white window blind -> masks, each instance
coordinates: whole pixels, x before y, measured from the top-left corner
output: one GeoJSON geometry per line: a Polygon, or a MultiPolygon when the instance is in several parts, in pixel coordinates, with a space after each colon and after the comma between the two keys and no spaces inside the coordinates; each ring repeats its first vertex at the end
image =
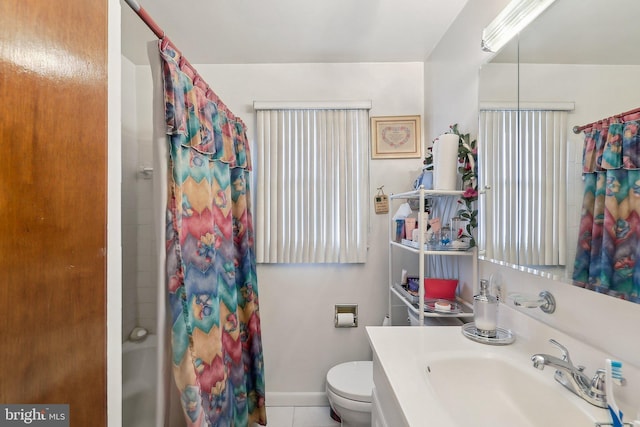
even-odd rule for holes
{"type": "Polygon", "coordinates": [[[487,257],[522,265],[566,265],[566,202],[567,180],[566,173],[567,111],[529,110],[482,110],[480,114],[479,133],[480,178],[481,186],[490,185],[479,211],[485,212],[485,226],[479,237],[480,242],[485,248],[487,257]]]}
{"type": "Polygon", "coordinates": [[[256,260],[260,263],[362,263],[366,262],[369,200],[369,110],[365,108],[329,108],[325,105],[318,107],[265,109],[261,104],[255,103],[257,115],[257,163],[255,168],[257,177],[256,244],[256,260]]]}

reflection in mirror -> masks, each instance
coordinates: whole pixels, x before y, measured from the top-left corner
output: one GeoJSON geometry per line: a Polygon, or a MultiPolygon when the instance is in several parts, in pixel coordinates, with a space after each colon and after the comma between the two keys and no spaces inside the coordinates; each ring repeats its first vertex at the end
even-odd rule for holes
{"type": "Polygon", "coordinates": [[[484,51],[491,52],[497,52],[516,35],[525,28],[556,0],[511,0],[492,22],[483,29],[482,36],[481,46],[484,51]]]}
{"type": "MultiPolygon", "coordinates": [[[[640,99],[637,95],[637,77],[640,73],[640,55],[636,54],[640,31],[637,20],[640,15],[640,2],[636,0],[616,0],[614,14],[610,2],[599,0],[558,0],[480,70],[480,119],[479,144],[492,142],[502,144],[485,150],[485,159],[479,159],[488,175],[486,183],[498,188],[489,192],[486,198],[486,226],[480,236],[485,238],[486,258],[527,267],[549,274],[572,283],[585,186],[582,174],[582,161],[585,135],[572,133],[573,126],[581,126],[640,107],[640,99]],[[500,186],[508,190],[506,196],[500,195],[500,186]],[[511,138],[514,146],[506,145],[511,138]]],[[[633,253],[627,252],[622,257],[623,268],[612,273],[640,276],[640,261],[635,268],[635,249],[640,245],[636,241],[633,253]]],[[[637,284],[620,296],[634,300],[633,293],[638,291],[637,284]]],[[[635,201],[631,200],[623,209],[633,210],[635,201]]],[[[639,189],[631,183],[630,195],[639,189]]],[[[608,292],[606,285],[597,291],[608,292]]]]}

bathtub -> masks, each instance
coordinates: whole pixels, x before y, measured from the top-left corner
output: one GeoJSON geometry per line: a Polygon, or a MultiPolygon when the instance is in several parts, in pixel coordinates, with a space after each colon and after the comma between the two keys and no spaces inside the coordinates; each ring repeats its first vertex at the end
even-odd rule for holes
{"type": "Polygon", "coordinates": [[[149,335],[143,342],[135,342],[127,341],[123,343],[122,364],[123,401],[122,414],[122,427],[156,427],[155,419],[156,415],[157,361],[157,335],[149,335]]]}

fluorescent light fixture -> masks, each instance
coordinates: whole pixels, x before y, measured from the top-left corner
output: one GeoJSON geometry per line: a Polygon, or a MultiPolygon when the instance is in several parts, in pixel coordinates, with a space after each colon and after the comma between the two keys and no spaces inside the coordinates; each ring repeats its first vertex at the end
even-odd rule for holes
{"type": "Polygon", "coordinates": [[[556,0],[512,0],[498,16],[483,30],[481,47],[484,51],[491,52],[497,52],[510,40],[530,23],[549,6],[556,0]]]}

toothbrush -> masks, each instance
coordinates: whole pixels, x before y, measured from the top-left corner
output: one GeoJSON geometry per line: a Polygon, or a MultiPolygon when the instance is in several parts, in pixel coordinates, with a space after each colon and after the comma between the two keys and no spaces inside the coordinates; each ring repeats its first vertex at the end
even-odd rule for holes
{"type": "Polygon", "coordinates": [[[618,407],[615,401],[613,391],[613,383],[622,384],[623,377],[622,376],[622,363],[611,359],[606,359],[606,376],[605,384],[608,408],[612,418],[612,423],[614,427],[623,427],[623,413],[618,407]]]}

